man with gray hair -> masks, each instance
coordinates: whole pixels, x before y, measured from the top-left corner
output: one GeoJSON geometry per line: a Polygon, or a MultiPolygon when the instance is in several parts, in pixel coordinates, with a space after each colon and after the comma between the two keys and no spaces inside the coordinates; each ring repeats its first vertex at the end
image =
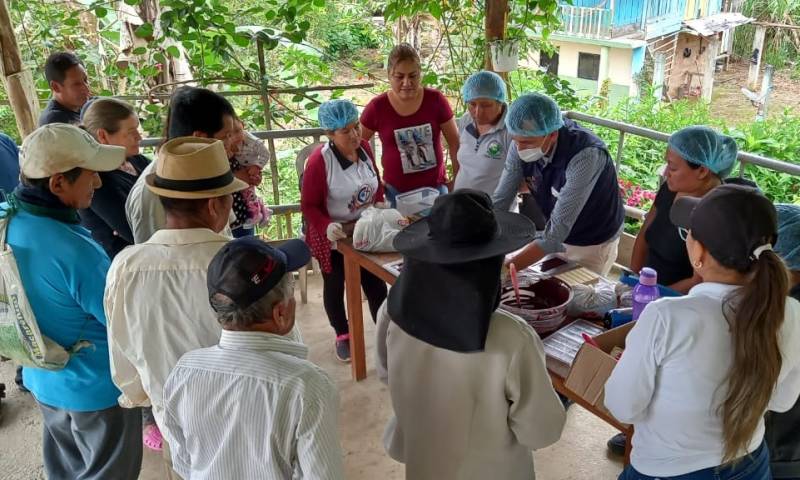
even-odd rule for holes
{"type": "Polygon", "coordinates": [[[338,395],[334,383],[324,371],[306,359],[309,350],[289,335],[295,324],[295,306],[292,272],[306,265],[310,258],[308,247],[301,240],[290,240],[275,249],[254,237],[244,237],[226,244],[210,262],[207,278],[209,300],[222,329],[219,345],[186,353],[172,371],[164,387],[165,423],[172,436],[171,450],[173,469],[185,479],[245,478],[250,479],[344,479],[343,466],[337,431],[338,395]]]}

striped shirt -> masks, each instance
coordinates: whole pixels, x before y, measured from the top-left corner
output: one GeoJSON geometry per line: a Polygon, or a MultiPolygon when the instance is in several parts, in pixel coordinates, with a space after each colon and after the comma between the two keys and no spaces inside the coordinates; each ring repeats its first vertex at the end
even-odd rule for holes
{"type": "MultiPolygon", "coordinates": [[[[566,182],[557,196],[556,204],[540,237],[535,241],[545,253],[564,252],[564,242],[569,235],[577,219],[590,196],[608,161],[608,154],[597,148],[589,147],[582,150],[572,158],[566,169],[566,182]]],[[[522,182],[525,178],[522,167],[523,163],[518,154],[518,150],[515,142],[511,142],[504,169],[497,188],[493,195],[493,202],[496,208],[510,209],[522,182]]],[[[538,160],[545,167],[550,164],[555,152],[554,150],[550,155],[538,160]]]]}
{"type": "Polygon", "coordinates": [[[170,375],[164,388],[165,416],[174,470],[186,480],[205,479],[344,479],[343,465],[337,430],[338,393],[332,380],[324,371],[306,359],[307,347],[288,338],[261,332],[223,331],[218,346],[188,352],[182,357],[170,375]]]}

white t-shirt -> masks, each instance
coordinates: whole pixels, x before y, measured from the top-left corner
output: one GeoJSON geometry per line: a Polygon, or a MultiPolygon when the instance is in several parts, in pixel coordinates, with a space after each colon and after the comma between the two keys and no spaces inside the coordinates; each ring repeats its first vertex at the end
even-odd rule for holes
{"type": "MultiPolygon", "coordinates": [[[[738,287],[714,283],[703,283],[691,289],[687,296],[676,298],[664,298],[648,305],[627,337],[624,354],[605,386],[605,405],[618,420],[634,425],[633,447],[631,462],[636,470],[648,476],[675,476],[717,466],[722,463],[724,447],[721,416],[717,411],[727,395],[726,377],[732,362],[733,351],[729,327],[722,310],[723,300],[738,287]]],[[[780,342],[783,364],[768,410],[781,412],[789,410],[796,403],[800,391],[800,303],[787,296],[785,320],[780,333],[780,342]]],[[[747,453],[754,452],[762,443],[765,429],[762,418],[752,438],[747,453]]]]}
{"type": "Polygon", "coordinates": [[[334,151],[330,143],[323,146],[321,153],[325,162],[328,190],[327,207],[329,216],[333,222],[346,222],[357,220],[364,209],[374,203],[378,187],[378,177],[370,160],[362,149],[358,150],[359,160],[354,163],[338,156],[334,151]]]}

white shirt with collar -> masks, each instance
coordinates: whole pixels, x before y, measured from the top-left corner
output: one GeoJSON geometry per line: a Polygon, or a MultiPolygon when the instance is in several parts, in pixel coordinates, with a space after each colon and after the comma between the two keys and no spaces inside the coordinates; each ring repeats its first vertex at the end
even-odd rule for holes
{"type": "Polygon", "coordinates": [[[465,113],[458,121],[460,145],[458,152],[459,171],[455,179],[454,189],[469,188],[480,190],[491,196],[497,187],[501,177],[512,140],[505,125],[506,106],[503,112],[498,122],[488,131],[482,135],[478,134],[477,128],[469,112],[465,113]]]}
{"type": "Polygon", "coordinates": [[[119,399],[120,405],[127,408],[152,405],[157,423],[168,440],[169,436],[163,426],[163,385],[171,370],[183,354],[194,349],[215,345],[219,340],[221,328],[210,305],[206,281],[208,265],[214,256],[230,238],[205,228],[159,230],[146,242],[126,248],[115,257],[108,272],[104,303],[107,318],[112,379],[122,393],[119,399]]]}
{"type": "MultiPolygon", "coordinates": [[[[648,305],[628,335],[624,354],[605,385],[605,405],[618,420],[634,425],[633,447],[631,462],[636,470],[648,476],[671,477],[717,466],[722,463],[724,445],[719,407],[727,395],[726,378],[732,362],[733,351],[729,327],[722,310],[723,301],[738,287],[714,283],[703,283],[692,288],[688,296],[662,299],[648,305]]],[[[796,403],[800,391],[800,303],[787,296],[785,319],[779,335],[783,364],[768,410],[781,412],[790,409],[796,403]]],[[[763,441],[765,428],[762,418],[755,432],[746,453],[755,451],[763,441]]]]}
{"type": "Polygon", "coordinates": [[[172,436],[170,445],[174,469],[185,479],[262,479],[266,480],[301,479],[344,479],[343,464],[337,429],[338,394],[334,383],[326,373],[307,359],[307,347],[288,338],[266,333],[222,330],[219,345],[190,352],[184,355],[173,370],[164,388],[166,425],[172,436]]]}

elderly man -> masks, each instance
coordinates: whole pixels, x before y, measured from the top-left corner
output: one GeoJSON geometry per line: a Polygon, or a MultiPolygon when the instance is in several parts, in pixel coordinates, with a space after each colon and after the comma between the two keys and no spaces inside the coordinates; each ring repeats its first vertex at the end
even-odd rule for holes
{"type": "Polygon", "coordinates": [[[519,214],[493,210],[488,194],[463,188],[437,199],[429,217],[407,227],[394,239],[394,247],[403,254],[404,267],[378,316],[377,334],[378,372],[388,384],[395,416],[386,429],[384,443],[390,457],[405,464],[407,480],[463,479],[519,480],[535,478],[531,450],[545,447],[559,440],[566,416],[546,370],[543,345],[535,331],[520,318],[498,309],[504,255],[523,246],[533,238],[534,224],[519,214]]]}
{"type": "Polygon", "coordinates": [[[227,244],[212,260],[208,272],[208,297],[223,329],[218,345],[185,354],[173,370],[164,388],[166,428],[172,433],[172,457],[175,470],[186,479],[343,479],[342,459],[337,434],[338,397],[334,383],[326,373],[307,359],[307,347],[286,336],[294,329],[295,313],[292,273],[310,260],[309,248],[300,240],[291,240],[276,249],[253,237],[246,237],[227,244]]]}
{"type": "Polygon", "coordinates": [[[73,52],[56,52],[49,56],[45,64],[45,76],[53,96],[39,117],[39,126],[54,123],[63,123],[76,124],[80,123],[80,111],[89,99],[91,95],[87,73],[81,61],[73,52]]]}
{"type": "Polygon", "coordinates": [[[520,185],[524,181],[546,222],[542,235],[510,260],[520,269],[536,262],[549,253],[565,251],[567,257],[603,275],[607,275],[617,256],[617,249],[624,218],[624,209],[620,195],[615,168],[604,142],[589,130],[562,116],[559,107],[551,98],[541,94],[528,94],[517,99],[511,106],[505,120],[510,135],[513,140],[499,184],[493,195],[494,206],[507,210],[511,207],[520,185]]]}
{"type": "MultiPolygon", "coordinates": [[[[183,136],[190,136],[222,140],[227,159],[232,157],[238,149],[241,138],[237,131],[235,111],[229,102],[222,96],[207,89],[191,87],[181,87],[175,91],[170,101],[167,132],[168,140],[183,136]]],[[[125,207],[127,219],[134,238],[134,242],[138,244],[146,241],[157,231],[164,228],[166,220],[164,208],[156,195],[146,188],[146,178],[154,172],[156,162],[152,162],[142,173],[128,195],[125,207]]],[[[226,234],[230,235],[230,230],[226,227],[226,234]]]]}
{"type": "MultiPolygon", "coordinates": [[[[169,141],[160,148],[156,171],[146,177],[148,189],[158,197],[166,213],[166,228],[157,232],[147,242],[126,248],[116,256],[110,268],[105,296],[105,308],[109,323],[109,338],[113,379],[122,392],[119,403],[126,407],[151,406],[157,423],[168,443],[171,436],[163,428],[163,385],[180,356],[191,350],[214,345],[219,339],[220,329],[206,296],[206,270],[211,259],[230,238],[220,234],[227,225],[232,204],[232,193],[246,188],[247,184],[233,176],[222,141],[195,137],[181,137],[169,141]]],[[[168,447],[165,443],[164,454],[170,476],[168,447]]]]}
{"type": "Polygon", "coordinates": [[[41,410],[44,425],[43,446],[45,472],[50,479],[137,479],[140,471],[142,454],[140,411],[120,408],[117,399],[120,393],[112,382],[103,295],[110,259],[86,229],[81,227],[77,210],[90,205],[94,190],[102,186],[98,171],[114,171],[125,160],[125,148],[100,145],[85,131],[68,124],[51,124],[37,129],[24,140],[20,157],[22,181],[2,206],[3,214],[11,216],[8,226],[7,243],[13,250],[23,287],[42,334],[54,341],[66,350],[75,352],[63,368],[52,370],[24,367],[23,384],[31,391],[41,410]]]}

